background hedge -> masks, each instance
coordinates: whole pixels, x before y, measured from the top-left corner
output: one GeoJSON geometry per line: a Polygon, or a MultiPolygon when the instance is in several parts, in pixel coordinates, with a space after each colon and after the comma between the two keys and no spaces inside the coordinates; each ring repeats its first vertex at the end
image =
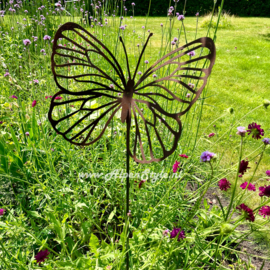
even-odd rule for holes
{"type": "MultiPolygon", "coordinates": [[[[224,10],[232,14],[240,16],[253,16],[270,17],[270,0],[225,0],[224,6],[224,10]]],[[[202,15],[208,13],[212,11],[213,5],[213,0],[186,0],[186,16],[194,16],[198,11],[202,15]]],[[[169,6],[174,4],[173,0],[151,0],[150,16],[166,16],[167,12],[169,6]]],[[[129,15],[132,15],[131,3],[134,2],[135,4],[135,15],[139,15],[143,16],[148,13],[149,4],[149,0],[128,0],[124,2],[129,11],[129,15]]],[[[177,11],[181,14],[183,13],[184,4],[185,0],[179,0],[177,7],[177,11]]],[[[0,8],[3,9],[10,0],[0,0],[0,8]]],[[[91,2],[96,2],[99,0],[84,0],[86,6],[89,6],[89,10],[91,10],[90,5],[91,2]]],[[[114,3],[114,5],[119,4],[121,0],[106,0],[107,2],[114,3]]],[[[23,0],[31,3],[35,1],[42,3],[42,0],[23,0]]],[[[221,5],[221,0],[217,0],[216,8],[221,5]]],[[[51,0],[52,5],[60,0],[51,0]]],[[[61,1],[64,6],[64,0],[61,0],[61,1]]],[[[14,0],[14,4],[17,2],[14,0]]]]}
{"type": "MultiPolygon", "coordinates": [[[[224,10],[232,14],[240,16],[253,16],[270,17],[270,0],[225,0],[224,5],[224,10]]],[[[201,15],[212,11],[213,5],[213,0],[187,0],[186,5],[186,16],[194,16],[199,11],[201,15]]],[[[162,0],[152,0],[150,15],[155,16],[166,16],[169,4],[174,5],[174,1],[162,0]]],[[[147,14],[148,10],[149,0],[129,0],[127,6],[130,5],[130,2],[135,2],[135,15],[143,15],[147,14]]],[[[182,15],[185,0],[179,0],[177,7],[177,11],[182,15]]],[[[217,9],[221,4],[221,0],[218,0],[216,5],[217,9]]]]}

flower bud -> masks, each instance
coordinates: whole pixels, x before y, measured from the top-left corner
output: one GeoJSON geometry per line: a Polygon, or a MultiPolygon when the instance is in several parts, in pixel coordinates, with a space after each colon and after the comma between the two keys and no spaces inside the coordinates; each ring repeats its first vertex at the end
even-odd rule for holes
{"type": "Polygon", "coordinates": [[[235,226],[229,223],[222,223],[220,229],[220,234],[223,235],[229,234],[234,231],[235,228],[233,227],[235,226]]]}
{"type": "Polygon", "coordinates": [[[234,112],[234,109],[231,107],[226,110],[231,114],[235,113],[234,112]]]}
{"type": "Polygon", "coordinates": [[[264,107],[267,109],[267,108],[270,104],[270,101],[265,99],[263,103],[264,107]]]}

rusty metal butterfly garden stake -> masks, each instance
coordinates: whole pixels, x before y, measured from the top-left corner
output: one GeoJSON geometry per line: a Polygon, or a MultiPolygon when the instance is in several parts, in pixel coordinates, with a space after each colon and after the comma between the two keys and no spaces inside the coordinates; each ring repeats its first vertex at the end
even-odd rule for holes
{"type": "MultiPolygon", "coordinates": [[[[142,49],[132,72],[131,67],[123,39],[120,37],[122,55],[121,60],[124,64],[120,65],[113,53],[95,36],[77,24],[69,22],[61,26],[56,32],[51,59],[52,70],[56,84],[60,90],[52,98],[48,117],[55,131],[71,143],[80,146],[86,146],[97,142],[106,132],[110,132],[118,125],[126,125],[125,131],[126,145],[126,196],[125,217],[129,211],[129,176],[130,156],[136,163],[148,163],[162,161],[174,152],[178,145],[182,129],[180,117],[187,113],[200,96],[206,84],[215,61],[216,52],[214,42],[208,37],[201,38],[171,51],[142,72],[139,71],[148,42],[153,34],[149,35],[142,49]]],[[[129,269],[129,245],[127,236],[126,249],[126,269],[129,269]]],[[[126,231],[128,231],[128,220],[126,216],[126,231]]]]}

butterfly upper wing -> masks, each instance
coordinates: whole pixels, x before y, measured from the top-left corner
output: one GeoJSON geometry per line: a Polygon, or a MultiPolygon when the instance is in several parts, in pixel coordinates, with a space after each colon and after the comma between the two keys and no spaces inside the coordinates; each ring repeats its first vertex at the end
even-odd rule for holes
{"type": "Polygon", "coordinates": [[[53,128],[67,140],[74,144],[81,145],[88,145],[93,143],[99,139],[103,134],[108,126],[112,118],[121,107],[121,96],[126,84],[123,71],[113,55],[101,41],[77,24],[73,23],[67,23],[60,27],[55,36],[51,61],[55,81],[60,91],[53,96],[48,116],[53,128]]]}
{"type": "Polygon", "coordinates": [[[129,154],[138,162],[143,163],[149,163],[153,161],[159,161],[164,159],[175,151],[182,129],[181,121],[179,117],[187,112],[199,97],[206,84],[214,64],[216,51],[213,41],[209,38],[201,38],[174,50],[163,57],[150,67],[138,80],[135,86],[135,90],[133,98],[131,123],[129,133],[131,138],[129,154]],[[195,52],[195,56],[187,55],[191,52],[195,52]],[[153,75],[158,77],[153,79],[153,75]],[[186,97],[188,93],[191,97],[186,97]]]}

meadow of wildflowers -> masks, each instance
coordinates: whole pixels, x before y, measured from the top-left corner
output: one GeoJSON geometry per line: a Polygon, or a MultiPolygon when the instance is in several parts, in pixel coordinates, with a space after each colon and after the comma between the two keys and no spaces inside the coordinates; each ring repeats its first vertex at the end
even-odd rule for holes
{"type": "MultiPolygon", "coordinates": [[[[51,56],[55,33],[60,26],[67,22],[76,22],[105,44],[117,59],[127,77],[126,59],[118,36],[123,38],[129,57],[130,67],[134,71],[141,51],[150,33],[154,34],[151,39],[136,73],[136,80],[156,61],[169,52],[199,37],[210,36],[215,42],[219,36],[218,26],[199,29],[198,22],[200,14],[196,12],[192,18],[186,17],[186,10],[179,10],[178,1],[171,1],[162,18],[136,17],[137,2],[125,1],[11,1],[1,3],[0,18],[0,107],[0,269],[104,269],[126,269],[126,254],[129,253],[130,269],[233,269],[230,264],[235,263],[241,265],[239,269],[252,269],[250,264],[240,260],[241,251],[235,247],[249,235],[267,230],[270,216],[270,165],[265,162],[270,150],[270,130],[257,120],[230,119],[225,123],[231,127],[221,132],[222,122],[203,122],[203,114],[208,97],[209,85],[191,110],[182,119],[183,131],[175,153],[160,163],[142,164],[131,162],[129,170],[142,176],[130,181],[130,211],[125,215],[125,190],[124,177],[116,174],[108,180],[101,177],[79,177],[80,173],[96,173],[109,174],[114,170],[125,171],[125,127],[120,120],[120,111],[99,141],[92,145],[85,147],[69,144],[61,135],[54,131],[48,120],[48,112],[52,98],[59,90],[54,80],[51,68],[51,56]],[[213,187],[221,194],[227,197],[227,206],[218,199],[218,205],[210,206],[207,202],[208,190],[213,187]],[[129,238],[129,251],[125,246],[127,234],[129,238]],[[197,188],[193,191],[189,189],[189,184],[197,188]],[[260,165],[265,168],[262,174],[260,165]]],[[[120,79],[101,56],[92,60],[100,69],[114,77],[114,83],[102,81],[115,96],[122,96],[116,89],[120,79]]],[[[81,106],[78,100],[69,105],[70,96],[60,93],[54,98],[63,104],[56,112],[56,116],[75,111],[81,106]]],[[[76,45],[66,38],[61,39],[58,44],[64,50],[77,49],[84,45],[82,37],[71,35],[76,45]]],[[[106,93],[89,104],[91,109],[97,108],[110,100],[106,93]]],[[[72,70],[77,74],[84,74],[85,69],[72,66],[76,55],[72,55],[70,65],[62,74],[66,74],[72,70]]],[[[169,147],[174,137],[163,127],[164,147],[169,147]]],[[[192,59],[206,52],[193,48],[183,59],[192,59]]],[[[185,82],[194,92],[201,85],[188,77],[185,82]]],[[[68,85],[72,91],[80,92],[86,89],[78,82],[68,85]]],[[[169,69],[154,73],[150,80],[161,78],[169,69]]],[[[150,111],[145,105],[138,109],[150,120],[150,111]]],[[[181,92],[174,84],[168,81],[167,85],[173,93],[181,92]]],[[[172,111],[175,103],[165,100],[162,105],[172,111]]],[[[193,95],[184,91],[182,98],[186,100],[192,99],[193,95]]],[[[156,151],[160,151],[156,137],[151,133],[156,151]]],[[[148,87],[145,93],[157,91],[155,87],[148,87]]],[[[67,121],[60,129],[66,129],[71,124],[67,121]]],[[[222,10],[223,0],[217,18],[217,26],[222,10]]],[[[229,108],[225,115],[232,115],[233,109],[229,108]]],[[[201,67],[208,64],[197,62],[196,66],[201,67]]],[[[217,47],[217,63],[221,55],[217,47]]],[[[266,108],[270,103],[267,99],[263,104],[266,108]]],[[[214,0],[213,12],[218,10],[214,0]]],[[[159,118],[160,127],[164,119],[159,118]]],[[[98,127],[95,134],[102,132],[98,127]]]]}

